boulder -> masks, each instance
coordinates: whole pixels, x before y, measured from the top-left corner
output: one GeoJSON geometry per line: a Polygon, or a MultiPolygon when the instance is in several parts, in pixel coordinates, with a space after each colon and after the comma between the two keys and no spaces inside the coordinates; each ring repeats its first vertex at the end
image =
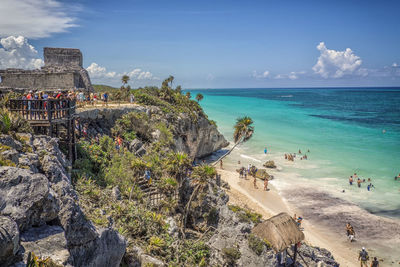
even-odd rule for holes
{"type": "Polygon", "coordinates": [[[132,259],[133,261],[129,266],[139,267],[142,266],[147,266],[162,267],[166,266],[162,261],[144,253],[142,249],[139,247],[134,246],[132,249],[132,253],[134,258],[132,259]]]}
{"type": "Polygon", "coordinates": [[[135,139],[129,143],[129,150],[132,151],[138,151],[143,145],[143,144],[140,140],[136,138],[137,139],[135,139]]]}
{"type": "Polygon", "coordinates": [[[273,160],[270,160],[266,162],[263,164],[264,167],[269,168],[276,168],[276,166],[273,160]]]}
{"type": "Polygon", "coordinates": [[[116,200],[121,200],[121,194],[118,186],[115,186],[112,190],[112,196],[113,200],[118,201],[116,200]]]}
{"type": "Polygon", "coordinates": [[[0,203],[4,203],[0,208],[0,215],[10,216],[18,225],[20,232],[28,228],[32,225],[41,225],[56,218],[58,214],[59,208],[54,197],[54,193],[50,190],[47,178],[42,174],[35,174],[29,170],[2,166],[4,167],[0,167],[0,203]]]}
{"type": "Polygon", "coordinates": [[[1,136],[0,134],[0,143],[6,146],[10,147],[19,151],[22,149],[22,144],[18,141],[13,139],[11,136],[2,134],[1,136]]]}
{"type": "Polygon", "coordinates": [[[255,177],[263,180],[266,178],[270,180],[271,178],[272,180],[272,176],[268,174],[266,170],[264,169],[258,169],[256,172],[255,177]]]}
{"type": "Polygon", "coordinates": [[[19,152],[17,150],[13,149],[9,150],[7,150],[0,153],[2,159],[9,160],[15,164],[18,164],[19,162],[19,152]]]}
{"type": "Polygon", "coordinates": [[[74,266],[95,267],[119,267],[126,248],[126,242],[122,236],[115,231],[111,229],[101,229],[97,231],[98,237],[94,240],[80,246],[72,247],[69,250],[71,256],[70,260],[70,264],[74,266]]]}
{"type": "Polygon", "coordinates": [[[21,234],[21,244],[25,251],[24,257],[26,261],[29,252],[32,252],[36,255],[40,255],[41,258],[46,258],[50,257],[55,263],[62,265],[66,265],[70,256],[70,254],[67,248],[67,243],[64,230],[59,226],[55,226],[43,225],[45,226],[31,228],[21,234]]]}
{"type": "Polygon", "coordinates": [[[19,245],[20,239],[20,235],[18,227],[16,222],[10,218],[5,216],[0,216],[0,266],[7,266],[19,260],[19,253],[20,243],[19,245]]]}

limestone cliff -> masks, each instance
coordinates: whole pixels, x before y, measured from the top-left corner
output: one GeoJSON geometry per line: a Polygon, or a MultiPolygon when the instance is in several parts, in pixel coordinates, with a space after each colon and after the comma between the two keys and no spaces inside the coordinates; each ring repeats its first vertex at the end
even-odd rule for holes
{"type": "Polygon", "coordinates": [[[42,258],[51,257],[56,263],[68,266],[118,266],[125,252],[126,244],[124,239],[113,229],[98,229],[86,218],[78,204],[78,197],[71,183],[71,179],[66,170],[70,166],[64,155],[58,148],[57,139],[44,136],[32,136],[28,134],[16,134],[15,138],[5,135],[0,136],[2,166],[0,168],[0,266],[7,266],[27,258],[27,252],[33,252],[42,258]]]}
{"type": "Polygon", "coordinates": [[[105,134],[110,134],[110,130],[114,125],[116,120],[120,118],[125,114],[131,112],[143,112],[147,114],[151,120],[158,120],[164,122],[173,129],[175,150],[186,153],[193,158],[200,158],[209,155],[214,152],[221,149],[229,144],[224,137],[218,130],[216,126],[210,122],[204,115],[200,115],[196,120],[186,114],[182,113],[177,116],[173,116],[170,114],[165,114],[160,108],[153,106],[129,105],[122,105],[109,108],[104,108],[84,109],[78,110],[78,115],[80,120],[80,124],[87,127],[89,135],[94,135],[98,133],[105,134]]]}

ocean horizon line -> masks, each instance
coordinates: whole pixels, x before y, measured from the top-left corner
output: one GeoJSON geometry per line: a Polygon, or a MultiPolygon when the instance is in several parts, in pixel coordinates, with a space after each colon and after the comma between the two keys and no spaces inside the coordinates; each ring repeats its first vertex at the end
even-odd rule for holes
{"type": "Polygon", "coordinates": [[[341,89],[362,89],[366,90],[375,89],[400,89],[400,86],[372,86],[368,87],[360,86],[351,86],[347,87],[343,86],[337,87],[333,87],[327,86],[329,87],[235,87],[231,88],[227,87],[223,87],[217,88],[219,87],[199,88],[187,88],[183,89],[183,91],[196,90],[235,90],[248,89],[252,90],[267,89],[290,89],[288,90],[295,89],[336,89],[334,90],[341,89]]]}

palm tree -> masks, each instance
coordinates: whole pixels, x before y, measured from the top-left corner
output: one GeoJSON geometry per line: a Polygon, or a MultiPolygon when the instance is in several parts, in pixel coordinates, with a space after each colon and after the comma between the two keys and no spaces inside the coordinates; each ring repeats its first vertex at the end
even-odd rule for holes
{"type": "Polygon", "coordinates": [[[121,79],[121,80],[123,84],[123,86],[127,86],[125,85],[129,82],[130,78],[128,75],[123,75],[121,79]]]}
{"type": "Polygon", "coordinates": [[[200,93],[198,93],[195,98],[198,102],[198,103],[204,98],[202,94],[200,93]]]}
{"type": "Polygon", "coordinates": [[[168,82],[172,83],[171,84],[170,86],[172,89],[172,85],[174,78],[174,76],[170,75],[168,78],[168,82]]]}
{"type": "Polygon", "coordinates": [[[249,117],[247,116],[243,116],[245,117],[241,117],[237,118],[236,125],[235,123],[233,137],[235,144],[227,153],[220,157],[217,161],[212,164],[212,166],[214,166],[220,161],[232,152],[232,151],[236,146],[249,140],[252,136],[254,132],[253,120],[249,117]]]}
{"type": "Polygon", "coordinates": [[[209,165],[202,165],[194,167],[192,174],[192,178],[191,183],[195,186],[187,204],[184,211],[183,224],[183,235],[185,234],[185,230],[186,226],[188,213],[189,213],[191,204],[193,200],[202,189],[208,184],[209,180],[210,180],[215,177],[216,173],[216,172],[215,168],[209,165]]]}
{"type": "Polygon", "coordinates": [[[189,100],[191,97],[191,93],[190,92],[186,92],[186,96],[189,100]]]}

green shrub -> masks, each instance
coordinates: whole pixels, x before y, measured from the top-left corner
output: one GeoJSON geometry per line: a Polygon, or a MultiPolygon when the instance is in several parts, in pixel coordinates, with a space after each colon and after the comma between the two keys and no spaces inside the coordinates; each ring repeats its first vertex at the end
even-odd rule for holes
{"type": "Polygon", "coordinates": [[[214,207],[212,207],[209,212],[208,212],[206,216],[208,226],[209,225],[214,225],[218,223],[219,215],[218,209],[214,207]]]}
{"type": "Polygon", "coordinates": [[[261,255],[264,250],[266,244],[265,243],[265,242],[253,234],[250,234],[248,237],[248,245],[250,249],[254,251],[257,255],[261,255]]]}
{"type": "Polygon", "coordinates": [[[241,254],[238,248],[234,247],[229,247],[227,248],[223,248],[222,251],[226,261],[229,264],[235,264],[237,260],[241,257],[241,254]]]}
{"type": "Polygon", "coordinates": [[[28,122],[18,114],[17,113],[13,113],[3,108],[0,112],[0,132],[4,134],[9,134],[13,132],[24,133],[28,133],[32,132],[32,130],[28,122]]]}
{"type": "Polygon", "coordinates": [[[228,208],[237,214],[238,217],[241,222],[248,222],[246,223],[254,222],[252,223],[257,224],[262,221],[261,220],[262,216],[259,214],[251,211],[247,209],[245,209],[235,205],[228,205],[228,208]]]}

